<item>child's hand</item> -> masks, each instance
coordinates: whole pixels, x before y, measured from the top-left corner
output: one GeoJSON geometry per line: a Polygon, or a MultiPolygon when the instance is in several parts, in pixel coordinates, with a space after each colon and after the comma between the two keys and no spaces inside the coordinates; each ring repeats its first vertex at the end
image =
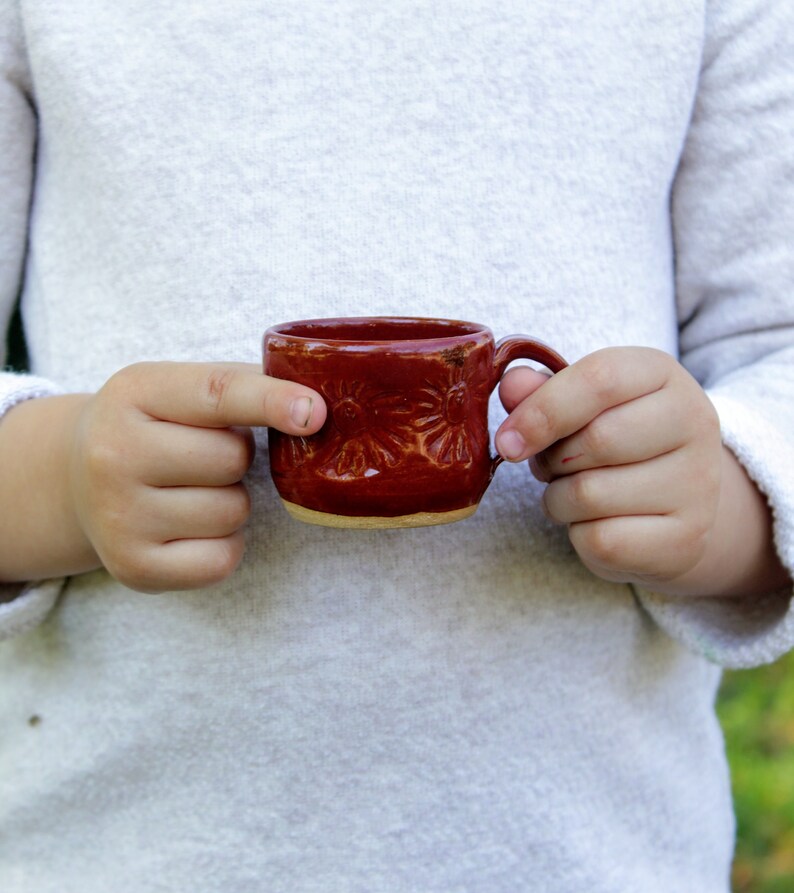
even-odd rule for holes
{"type": "Polygon", "coordinates": [[[69,462],[70,491],[79,523],[102,564],[121,582],[142,592],[194,588],[218,582],[235,570],[244,547],[242,529],[250,510],[249,496],[241,480],[253,460],[254,444],[249,426],[272,426],[290,434],[312,434],[320,428],[327,413],[321,397],[307,387],[263,376],[256,366],[240,364],[139,363],[115,373],[98,393],[86,399],[77,417],[69,462]]]}
{"type": "Polygon", "coordinates": [[[649,585],[672,591],[686,590],[688,575],[703,561],[711,545],[721,497],[721,473],[725,459],[717,413],[699,384],[670,356],[658,350],[641,348],[610,348],[593,353],[549,379],[539,373],[521,367],[508,371],[500,387],[500,396],[510,415],[496,435],[498,452],[514,462],[528,458],[535,477],[550,482],[544,497],[545,510],[552,520],[569,525],[570,541],[586,566],[603,579],[649,585]]]}

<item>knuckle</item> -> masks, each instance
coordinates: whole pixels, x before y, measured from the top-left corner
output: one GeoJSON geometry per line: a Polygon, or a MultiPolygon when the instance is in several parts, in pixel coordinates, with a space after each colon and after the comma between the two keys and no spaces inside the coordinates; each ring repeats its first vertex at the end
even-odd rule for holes
{"type": "MultiPolygon", "coordinates": [[[[687,505],[698,508],[701,513],[716,512],[722,484],[722,470],[720,461],[707,461],[702,457],[695,456],[692,461],[686,479],[689,483],[687,505]]],[[[682,458],[686,458],[686,454],[682,454],[682,458]]]]}
{"type": "Polygon", "coordinates": [[[164,592],[196,589],[221,583],[235,571],[243,556],[245,540],[239,531],[226,537],[211,540],[212,547],[206,550],[201,562],[191,562],[190,566],[174,566],[167,561],[158,560],[158,554],[149,549],[126,548],[122,554],[102,556],[105,569],[121,584],[132,590],[147,594],[159,594],[164,592]]]}
{"type": "Polygon", "coordinates": [[[532,404],[531,409],[525,418],[525,422],[533,438],[550,444],[556,440],[556,428],[553,419],[544,405],[539,401],[532,404]]]}
{"type": "Polygon", "coordinates": [[[708,404],[704,411],[701,411],[698,416],[698,432],[703,440],[710,440],[716,442],[721,442],[722,434],[720,420],[715,408],[708,400],[708,404]]]}
{"type": "Polygon", "coordinates": [[[233,438],[225,454],[223,470],[229,477],[239,480],[244,476],[253,461],[254,455],[252,439],[240,435],[233,438]]]}
{"type": "Polygon", "coordinates": [[[132,380],[135,376],[136,363],[132,366],[127,366],[118,370],[109,377],[104,384],[101,390],[108,392],[124,392],[129,390],[132,386],[132,380]]]}
{"type": "Polygon", "coordinates": [[[141,361],[123,367],[110,376],[101,390],[106,390],[118,395],[133,397],[139,395],[142,381],[148,374],[149,370],[156,364],[149,361],[141,361]]]}
{"type": "Polygon", "coordinates": [[[582,432],[582,445],[587,455],[596,458],[608,455],[612,450],[614,438],[611,424],[606,413],[602,413],[590,422],[582,432]]]}
{"type": "Polygon", "coordinates": [[[613,351],[609,349],[604,349],[595,352],[588,357],[587,377],[589,386],[602,403],[610,403],[616,391],[616,383],[619,378],[613,351]]]}
{"type": "Polygon", "coordinates": [[[121,444],[113,443],[98,437],[87,442],[83,448],[83,465],[90,479],[102,482],[113,480],[126,465],[125,450],[121,444]]]}
{"type": "Polygon", "coordinates": [[[614,568],[620,566],[623,553],[623,543],[614,534],[609,525],[598,522],[592,522],[584,525],[573,525],[572,533],[576,540],[574,544],[579,554],[593,561],[603,567],[614,568]]]}
{"type": "Polygon", "coordinates": [[[150,557],[139,550],[127,549],[124,554],[116,559],[111,556],[105,562],[105,568],[117,581],[128,588],[138,592],[149,594],[156,594],[164,591],[168,588],[150,557]]]}
{"type": "Polygon", "coordinates": [[[251,501],[249,493],[246,487],[240,483],[226,488],[228,492],[225,509],[225,519],[228,525],[235,529],[243,525],[249,516],[251,509],[251,501]]]}
{"type": "Polygon", "coordinates": [[[688,554],[695,555],[699,558],[704,552],[709,540],[712,528],[712,524],[708,518],[704,515],[700,515],[693,519],[687,527],[682,529],[679,538],[679,549],[681,554],[688,554]]]}
{"type": "Polygon", "coordinates": [[[562,518],[559,508],[557,496],[561,482],[558,481],[550,483],[544,490],[541,500],[541,507],[547,518],[556,523],[563,523],[564,519],[562,518]]]}
{"type": "Polygon", "coordinates": [[[594,505],[597,499],[597,481],[595,475],[587,472],[579,472],[569,478],[569,492],[568,497],[570,502],[575,508],[586,509],[594,505]]]}
{"type": "Polygon", "coordinates": [[[236,534],[216,541],[216,546],[212,559],[208,561],[202,572],[202,585],[212,585],[223,582],[235,571],[242,558],[244,547],[244,541],[242,537],[236,534]]]}

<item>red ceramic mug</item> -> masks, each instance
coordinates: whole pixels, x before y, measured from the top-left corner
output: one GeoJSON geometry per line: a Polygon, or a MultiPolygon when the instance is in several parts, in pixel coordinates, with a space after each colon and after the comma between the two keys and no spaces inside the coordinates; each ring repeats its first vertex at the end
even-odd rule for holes
{"type": "Polygon", "coordinates": [[[363,317],[295,321],[269,328],[264,337],[264,372],[273,377],[296,381],[319,391],[328,405],[328,419],[317,434],[301,438],[269,429],[270,468],[273,480],[288,511],[300,521],[336,527],[373,528],[426,526],[460,520],[474,513],[501,460],[490,453],[488,425],[488,399],[511,361],[522,358],[538,361],[555,373],[568,365],[555,351],[535,339],[515,334],[496,342],[488,326],[446,319],[363,317]]]}

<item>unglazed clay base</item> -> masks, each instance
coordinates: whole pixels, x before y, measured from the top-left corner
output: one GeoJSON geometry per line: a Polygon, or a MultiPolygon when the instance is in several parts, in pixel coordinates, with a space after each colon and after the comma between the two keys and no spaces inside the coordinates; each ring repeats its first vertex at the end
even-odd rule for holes
{"type": "Polygon", "coordinates": [[[329,527],[363,529],[408,528],[446,524],[464,520],[476,512],[478,505],[476,504],[457,510],[436,513],[426,512],[390,517],[347,516],[316,511],[282,500],[284,506],[291,516],[302,522],[329,527]]]}

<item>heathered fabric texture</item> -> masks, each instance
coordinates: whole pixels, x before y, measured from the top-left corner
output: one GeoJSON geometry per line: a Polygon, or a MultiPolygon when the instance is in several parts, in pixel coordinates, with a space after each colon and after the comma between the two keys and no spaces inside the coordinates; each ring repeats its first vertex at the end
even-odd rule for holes
{"type": "MultiPolygon", "coordinates": [[[[262,330],[286,319],[332,315],[417,313],[490,323],[497,337],[524,330],[551,343],[571,361],[605,345],[648,344],[678,355],[715,398],[728,443],[773,503],[779,554],[794,567],[794,303],[792,134],[794,130],[794,23],[791,4],[740,0],[712,3],[468,2],[202,2],[0,0],[0,306],[5,322],[20,290],[33,377],[0,376],[0,408],[48,393],[97,389],[119,367],[142,359],[258,361],[262,330]]],[[[474,518],[445,528],[348,533],[300,525],[282,511],[267,474],[266,442],[259,431],[259,455],[248,477],[254,505],[246,560],[230,581],[208,591],[142,596],[98,573],[7,590],[0,655],[0,888],[6,893],[129,893],[168,891],[587,893],[614,891],[726,893],[734,835],[728,775],[713,703],[721,665],[752,665],[777,658],[794,642],[789,591],[749,604],[713,599],[673,600],[596,580],[538,508],[541,490],[524,467],[503,465],[474,518]]]]}

